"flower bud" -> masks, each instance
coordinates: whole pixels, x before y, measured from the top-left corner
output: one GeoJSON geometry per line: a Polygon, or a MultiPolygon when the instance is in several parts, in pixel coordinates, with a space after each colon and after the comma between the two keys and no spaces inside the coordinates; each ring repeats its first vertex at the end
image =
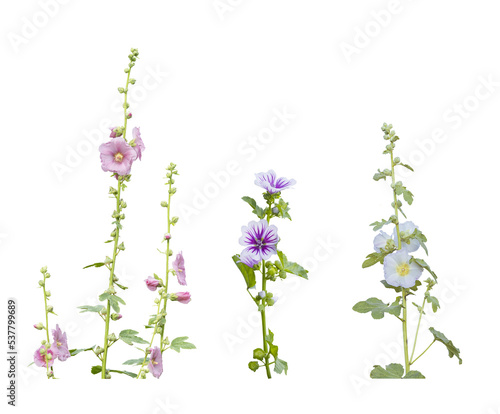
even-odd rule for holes
{"type": "Polygon", "coordinates": [[[44,325],[42,323],[38,323],[33,325],[35,329],[40,330],[44,329],[44,325]]]}
{"type": "Polygon", "coordinates": [[[45,355],[46,353],[46,349],[42,347],[39,351],[40,355],[45,355]]]}
{"type": "Polygon", "coordinates": [[[127,119],[133,118],[132,117],[132,113],[129,112],[127,115],[127,119]]]}
{"type": "Polygon", "coordinates": [[[117,246],[118,250],[123,250],[121,251],[125,250],[125,247],[123,241],[121,244],[117,246]]]}
{"type": "Polygon", "coordinates": [[[272,213],[276,215],[279,213],[279,209],[277,207],[273,207],[275,208],[272,208],[272,213]]]}
{"type": "Polygon", "coordinates": [[[98,345],[95,349],[95,351],[94,351],[96,355],[99,355],[103,353],[104,351],[104,349],[99,346],[98,345]]]}
{"type": "Polygon", "coordinates": [[[106,379],[111,379],[111,374],[110,373],[106,373],[105,378],[106,379]]]}
{"type": "Polygon", "coordinates": [[[53,308],[54,310],[53,306],[49,305],[47,308],[47,312],[51,313],[52,311],[53,313],[53,308]]]}
{"type": "Polygon", "coordinates": [[[119,94],[120,93],[124,93],[125,91],[123,87],[118,87],[119,94]]]}
{"type": "Polygon", "coordinates": [[[157,327],[156,332],[160,334],[161,334],[162,330],[162,328],[161,327],[157,327]]]}
{"type": "Polygon", "coordinates": [[[115,334],[113,333],[108,336],[108,341],[113,342],[115,342],[117,339],[115,334]]]}
{"type": "Polygon", "coordinates": [[[111,314],[111,319],[114,321],[116,321],[122,318],[122,315],[120,314],[115,313],[111,314]]]}
{"type": "Polygon", "coordinates": [[[133,85],[136,83],[136,80],[132,78],[130,80],[129,78],[129,83],[133,85]]]}
{"type": "Polygon", "coordinates": [[[121,208],[127,208],[127,204],[123,199],[120,204],[121,208]]]}
{"type": "Polygon", "coordinates": [[[265,298],[266,296],[266,292],[262,291],[261,290],[258,294],[260,298],[265,298]]]}
{"type": "Polygon", "coordinates": [[[45,286],[45,282],[43,280],[39,280],[38,283],[41,287],[45,286]]]}
{"type": "Polygon", "coordinates": [[[400,162],[400,158],[398,157],[397,156],[394,160],[394,163],[397,164],[400,162]]]}
{"type": "Polygon", "coordinates": [[[143,371],[145,374],[149,373],[149,369],[148,368],[144,368],[143,371]]]}
{"type": "Polygon", "coordinates": [[[50,297],[51,296],[51,292],[47,290],[46,293],[46,297],[50,297]]]}
{"type": "Polygon", "coordinates": [[[170,240],[172,236],[168,233],[165,233],[164,238],[166,240],[170,240]]]}
{"type": "Polygon", "coordinates": [[[166,201],[162,201],[161,203],[161,207],[168,207],[168,203],[166,201]]]}
{"type": "Polygon", "coordinates": [[[175,216],[171,219],[171,223],[175,225],[178,221],[179,219],[180,218],[175,216]]]}
{"type": "Polygon", "coordinates": [[[170,342],[167,336],[163,341],[163,344],[168,345],[170,345],[170,342]]]}
{"type": "Polygon", "coordinates": [[[42,273],[46,273],[47,271],[47,266],[45,266],[41,268],[40,271],[42,273]]]}
{"type": "Polygon", "coordinates": [[[46,373],[47,377],[47,378],[51,378],[54,377],[54,372],[52,371],[50,371],[46,373]]]}
{"type": "Polygon", "coordinates": [[[52,354],[48,353],[46,355],[46,360],[48,360],[48,361],[52,360],[52,354]]]}
{"type": "Polygon", "coordinates": [[[167,171],[166,176],[168,178],[170,178],[172,176],[172,172],[171,171],[167,171]]]}

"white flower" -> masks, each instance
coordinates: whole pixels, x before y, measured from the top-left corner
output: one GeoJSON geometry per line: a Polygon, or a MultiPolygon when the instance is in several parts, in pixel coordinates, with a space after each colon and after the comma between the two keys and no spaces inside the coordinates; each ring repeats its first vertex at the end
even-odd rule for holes
{"type": "Polygon", "coordinates": [[[381,249],[385,249],[386,247],[387,241],[391,240],[391,238],[388,234],[383,231],[380,231],[378,235],[374,238],[373,244],[374,246],[374,250],[378,253],[380,253],[381,249]]]}
{"type": "Polygon", "coordinates": [[[384,276],[387,283],[392,286],[397,287],[410,288],[414,286],[416,281],[421,275],[424,269],[414,262],[410,262],[411,257],[406,249],[402,249],[386,256],[384,260],[384,276]]]}
{"type": "MultiPolygon", "coordinates": [[[[409,237],[418,227],[412,221],[408,221],[403,223],[399,224],[399,230],[401,238],[409,237]]],[[[408,244],[402,241],[401,247],[408,251],[410,253],[416,251],[420,246],[420,242],[416,239],[411,239],[410,243],[408,244]]],[[[398,241],[397,231],[395,227],[393,233],[393,238],[397,246],[398,241]]]]}
{"type": "Polygon", "coordinates": [[[261,297],[259,298],[265,298],[266,296],[266,292],[262,291],[261,291],[257,294],[261,297]]]}

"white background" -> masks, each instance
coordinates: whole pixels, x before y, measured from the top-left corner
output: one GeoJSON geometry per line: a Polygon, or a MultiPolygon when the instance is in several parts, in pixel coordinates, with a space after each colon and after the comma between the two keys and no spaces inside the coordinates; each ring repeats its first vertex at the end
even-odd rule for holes
{"type": "MultiPolygon", "coordinates": [[[[18,299],[19,412],[122,410],[138,413],[368,412],[431,412],[498,413],[498,233],[498,128],[500,72],[498,10],[496,1],[242,1],[60,1],[46,13],[44,1],[3,2],[0,17],[2,35],[1,94],[2,143],[0,240],[3,313],[9,296],[18,299]],[[111,245],[103,244],[111,230],[112,201],[106,194],[113,180],[101,170],[97,146],[105,140],[103,125],[121,123],[117,87],[124,84],[129,47],[138,47],[141,57],[133,72],[138,84],[131,88],[132,126],[140,126],[147,150],[133,168],[133,179],[124,195],[128,205],[122,238],[128,248],[119,259],[117,272],[130,288],[121,295],[126,301],[122,320],[111,325],[114,332],[129,328],[142,331],[154,296],[142,283],[149,274],[163,272],[163,257],[156,250],[166,227],[165,211],[158,204],[167,197],[163,182],[164,168],[173,160],[180,171],[172,212],[182,218],[173,230],[172,248],[184,251],[191,304],[169,304],[168,331],[170,337],[188,335],[198,350],[165,353],[165,371],[160,380],[137,381],[117,375],[103,384],[89,369],[98,360],[87,352],[55,366],[59,381],[46,382],[43,369],[28,366],[43,334],[31,326],[43,318],[43,295],[37,287],[40,266],[48,265],[52,277],[48,282],[57,316],[50,319],[67,330],[71,348],[102,344],[103,322],[78,313],[78,305],[97,304],[97,296],[107,287],[107,271],[81,268],[110,254],[111,245]],[[373,381],[367,376],[373,364],[402,362],[399,321],[389,315],[378,321],[350,310],[356,302],[375,295],[388,302],[393,295],[381,286],[382,268],[360,269],[365,255],[371,252],[374,234],[368,224],[391,214],[389,184],[370,179],[377,168],[388,168],[380,126],[390,121],[401,138],[396,152],[417,169],[403,180],[416,197],[406,212],[428,237],[429,262],[441,281],[435,291],[443,306],[437,315],[428,312],[418,350],[430,343],[429,325],[445,333],[462,350],[463,366],[438,343],[415,365],[427,381],[373,381]],[[293,222],[278,222],[281,246],[291,260],[310,265],[310,281],[290,278],[269,288],[282,298],[268,319],[290,373],[267,380],[263,371],[252,373],[247,367],[253,349],[261,344],[259,320],[231,256],[239,251],[240,227],[254,218],[241,196],[261,197],[252,174],[270,169],[297,180],[296,188],[282,193],[292,208],[293,222]],[[282,130],[268,135],[275,111],[286,111],[294,116],[282,130]],[[260,137],[259,149],[250,150],[253,139],[260,137]]],[[[133,348],[119,342],[111,349],[109,366],[117,369],[124,360],[140,356],[133,348]]],[[[5,357],[0,375],[6,387],[5,357]]],[[[4,328],[1,348],[6,348],[4,328]]]]}

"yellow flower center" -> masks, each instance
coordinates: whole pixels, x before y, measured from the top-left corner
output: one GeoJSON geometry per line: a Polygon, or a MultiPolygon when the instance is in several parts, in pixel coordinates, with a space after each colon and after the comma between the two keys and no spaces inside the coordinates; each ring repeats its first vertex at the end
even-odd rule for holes
{"type": "Polygon", "coordinates": [[[153,365],[157,365],[159,363],[156,361],[151,361],[153,365]]]}
{"type": "Polygon", "coordinates": [[[409,274],[410,270],[410,268],[408,263],[405,263],[398,265],[396,269],[397,273],[401,276],[406,276],[409,274]]]}
{"type": "Polygon", "coordinates": [[[123,158],[123,154],[122,154],[119,152],[114,155],[114,160],[117,162],[122,162],[123,158]]]}
{"type": "Polygon", "coordinates": [[[57,346],[59,347],[63,344],[61,342],[57,341],[57,346]]]}

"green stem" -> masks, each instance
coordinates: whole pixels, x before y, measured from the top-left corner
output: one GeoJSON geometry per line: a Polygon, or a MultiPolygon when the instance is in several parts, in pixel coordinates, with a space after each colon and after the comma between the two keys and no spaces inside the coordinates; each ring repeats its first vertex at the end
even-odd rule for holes
{"type": "MultiPolygon", "coordinates": [[[[425,304],[425,299],[426,301],[425,295],[423,301],[420,311],[419,318],[416,330],[413,347],[412,352],[410,357],[410,361],[412,361],[416,347],[418,334],[419,333],[419,329],[421,322],[423,311],[425,304]]],[[[409,363],[412,364],[412,362],[409,363]]]]}
{"type": "MultiPolygon", "coordinates": [[[[117,223],[115,230],[114,246],[113,251],[113,255],[109,279],[109,289],[113,288],[114,282],[114,273],[118,248],[119,234],[120,230],[118,225],[119,221],[119,215],[121,212],[121,192],[123,180],[122,178],[118,178],[118,191],[116,197],[116,213],[118,217],[115,219],[117,223]]],[[[109,299],[107,301],[107,310],[105,324],[104,349],[102,361],[102,365],[101,378],[104,379],[106,378],[106,368],[108,349],[108,340],[110,319],[111,307],[109,299]]]]}
{"type": "MultiPolygon", "coordinates": [[[[405,359],[405,368],[407,374],[410,369],[410,362],[408,348],[407,319],[407,301],[406,297],[408,293],[408,289],[404,288],[402,290],[403,323],[402,321],[403,329],[404,355],[405,359]]],[[[399,227],[399,220],[398,201],[396,192],[395,188],[396,180],[395,181],[394,157],[392,149],[390,153],[391,157],[391,161],[392,183],[393,190],[394,206],[396,221],[396,229],[398,241],[398,250],[402,249],[401,248],[401,237],[399,227]]]]}
{"type": "MultiPolygon", "coordinates": [[[[47,299],[45,283],[46,283],[46,278],[44,273],[43,293],[44,295],[45,315],[45,319],[46,323],[45,326],[47,342],[47,345],[50,349],[49,323],[48,325],[48,310],[47,299]]],[[[50,374],[49,365],[47,359],[48,352],[47,354],[46,352],[46,364],[48,379],[49,377],[49,372],[50,374]]]]}
{"type": "Polygon", "coordinates": [[[420,354],[417,358],[410,363],[411,364],[415,363],[420,357],[424,355],[427,351],[433,344],[436,340],[435,338],[432,343],[420,354]]]}
{"type": "Polygon", "coordinates": [[[123,137],[126,141],[126,136],[128,119],[127,112],[128,108],[127,105],[128,93],[128,89],[130,77],[130,73],[132,68],[129,68],[129,70],[127,74],[127,78],[125,87],[124,92],[124,102],[123,106],[124,112],[124,124],[123,137]]]}
{"type": "MultiPolygon", "coordinates": [[[[269,364],[268,345],[266,339],[267,332],[265,306],[261,311],[262,328],[263,340],[263,350],[266,355],[265,360],[266,371],[268,379],[271,379],[271,373],[270,369],[269,364]]],[[[265,265],[265,260],[262,263],[262,290],[266,293],[266,288],[265,265]]]]}
{"type": "MultiPolygon", "coordinates": [[[[168,299],[168,293],[169,271],[170,244],[170,239],[167,240],[166,259],[166,273],[165,280],[164,285],[165,283],[165,297],[163,300],[163,305],[162,312],[165,313],[168,299]]],[[[170,215],[171,201],[172,193],[171,195],[172,183],[172,176],[170,176],[169,181],[169,186],[167,206],[167,233],[170,234],[171,228],[171,219],[170,215]]],[[[161,349],[163,354],[163,343],[166,323],[162,326],[161,335],[161,349]]],[[[173,176],[173,169],[172,174],[173,176]]]]}
{"type": "MultiPolygon", "coordinates": [[[[148,354],[146,350],[145,356],[142,363],[140,367],[140,369],[136,377],[136,379],[139,379],[146,363],[148,354]]],[[[159,322],[156,322],[154,327],[154,331],[150,342],[148,348],[151,348],[156,334],[158,323],[159,322]]],[[[161,301],[159,301],[157,307],[157,315],[158,315],[160,311],[160,307],[161,301]]]]}

